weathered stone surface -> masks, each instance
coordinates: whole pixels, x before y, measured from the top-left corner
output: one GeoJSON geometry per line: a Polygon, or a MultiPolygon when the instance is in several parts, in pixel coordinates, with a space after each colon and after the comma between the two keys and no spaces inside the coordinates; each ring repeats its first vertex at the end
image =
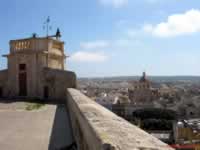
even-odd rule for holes
{"type": "Polygon", "coordinates": [[[59,102],[60,102],[65,99],[65,97],[66,89],[70,87],[76,88],[76,76],[74,72],[63,70],[48,68],[44,68],[43,70],[43,74],[44,80],[43,80],[45,85],[48,85],[49,89],[49,99],[59,102]]]}
{"type": "Polygon", "coordinates": [[[73,89],[68,89],[67,96],[67,103],[70,115],[73,131],[74,136],[77,142],[78,146],[81,150],[173,150],[170,147],[149,134],[119,117],[105,108],[96,103],[84,95],[80,93],[80,91],[73,89]]]}
{"type": "Polygon", "coordinates": [[[0,101],[0,121],[1,119],[0,128],[0,149],[3,150],[58,150],[64,148],[69,145],[73,142],[71,135],[71,131],[67,113],[64,105],[46,105],[41,108],[37,110],[28,111],[24,108],[26,108],[26,103],[20,102],[4,103],[0,101]]]}

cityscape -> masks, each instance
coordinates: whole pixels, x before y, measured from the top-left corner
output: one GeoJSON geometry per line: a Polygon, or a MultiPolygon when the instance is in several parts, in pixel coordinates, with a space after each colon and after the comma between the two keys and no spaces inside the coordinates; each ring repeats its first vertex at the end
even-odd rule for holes
{"type": "Polygon", "coordinates": [[[200,77],[194,77],[148,77],[145,72],[139,77],[125,77],[103,78],[96,78],[92,79],[84,78],[78,80],[78,88],[85,94],[101,105],[112,111],[118,115],[122,117],[136,125],[141,127],[157,137],[162,140],[170,144],[182,144],[182,145],[190,143],[191,144],[199,143],[200,122],[199,118],[200,116],[199,104],[200,84],[200,77]]]}

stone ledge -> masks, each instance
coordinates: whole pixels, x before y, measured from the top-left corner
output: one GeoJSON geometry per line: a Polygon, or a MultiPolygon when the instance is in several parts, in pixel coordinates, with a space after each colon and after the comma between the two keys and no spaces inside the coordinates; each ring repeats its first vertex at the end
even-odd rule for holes
{"type": "Polygon", "coordinates": [[[67,104],[70,115],[74,136],[77,142],[78,147],[82,150],[174,150],[159,140],[121,118],[116,115],[100,105],[96,103],[84,95],[80,91],[73,89],[67,89],[67,104]]]}

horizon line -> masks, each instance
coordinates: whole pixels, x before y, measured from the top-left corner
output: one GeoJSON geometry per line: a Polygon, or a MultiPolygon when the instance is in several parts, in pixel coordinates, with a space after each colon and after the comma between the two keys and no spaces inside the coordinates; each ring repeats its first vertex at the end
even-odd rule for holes
{"type": "MultiPolygon", "coordinates": [[[[77,78],[109,78],[124,77],[140,77],[143,75],[118,75],[120,76],[116,75],[113,75],[109,76],[83,76],[81,77],[77,76],[77,78]]],[[[200,75],[147,75],[147,77],[200,77],[200,75]]]]}

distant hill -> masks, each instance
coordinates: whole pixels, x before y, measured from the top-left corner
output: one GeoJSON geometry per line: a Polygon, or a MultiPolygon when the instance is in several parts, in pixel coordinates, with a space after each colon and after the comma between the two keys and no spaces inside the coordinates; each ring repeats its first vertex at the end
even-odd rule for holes
{"type": "MultiPolygon", "coordinates": [[[[148,79],[155,82],[200,82],[200,76],[147,76],[148,79]]],[[[115,76],[117,77],[104,77],[84,78],[80,78],[77,80],[92,80],[96,81],[100,80],[109,81],[122,81],[139,80],[141,76],[117,76],[119,77],[115,76]]]]}

